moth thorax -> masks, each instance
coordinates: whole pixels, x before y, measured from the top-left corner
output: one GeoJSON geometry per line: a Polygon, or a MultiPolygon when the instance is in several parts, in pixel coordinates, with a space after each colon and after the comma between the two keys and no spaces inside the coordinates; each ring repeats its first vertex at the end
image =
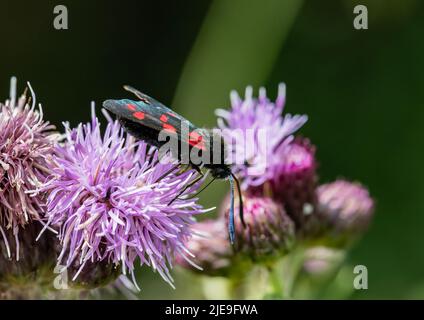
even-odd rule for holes
{"type": "Polygon", "coordinates": [[[211,170],[211,174],[213,178],[220,179],[224,179],[228,178],[231,174],[231,170],[229,166],[225,164],[216,164],[212,165],[204,165],[211,170]]]}

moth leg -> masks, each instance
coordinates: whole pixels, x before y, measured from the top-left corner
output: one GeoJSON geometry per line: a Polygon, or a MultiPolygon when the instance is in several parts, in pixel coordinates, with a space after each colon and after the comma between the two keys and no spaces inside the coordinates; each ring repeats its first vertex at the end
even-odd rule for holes
{"type": "Polygon", "coordinates": [[[164,178],[175,170],[179,168],[180,166],[180,164],[178,163],[169,170],[167,171],[158,178],[155,182],[158,182],[164,178]]]}
{"type": "Polygon", "coordinates": [[[147,144],[146,153],[146,160],[152,167],[155,164],[154,161],[155,152],[154,152],[153,148],[148,145],[147,144]]]}
{"type": "Polygon", "coordinates": [[[186,186],[184,188],[181,192],[179,192],[177,196],[172,200],[168,203],[168,205],[172,204],[175,200],[179,198],[184,192],[198,182],[205,176],[203,175],[205,174],[201,173],[190,183],[186,186]]]}
{"type": "Polygon", "coordinates": [[[203,178],[204,175],[202,171],[201,172],[201,167],[195,164],[191,164],[191,167],[197,171],[203,178]]]}
{"type": "Polygon", "coordinates": [[[194,195],[186,198],[184,199],[192,199],[196,197],[210,185],[216,180],[216,178],[212,178],[212,180],[211,180],[199,191],[194,195]]]}
{"type": "Polygon", "coordinates": [[[124,89],[132,93],[137,96],[140,100],[144,100],[145,98],[143,94],[141,92],[134,88],[128,85],[124,85],[124,89]]]}
{"type": "Polygon", "coordinates": [[[183,165],[185,166],[181,166],[181,168],[178,173],[181,174],[187,171],[191,166],[188,164],[183,165]]]}

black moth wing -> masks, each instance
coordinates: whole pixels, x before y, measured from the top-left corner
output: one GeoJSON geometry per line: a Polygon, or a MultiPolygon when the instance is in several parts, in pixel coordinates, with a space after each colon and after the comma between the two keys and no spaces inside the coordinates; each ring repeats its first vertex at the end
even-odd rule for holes
{"type": "Polygon", "coordinates": [[[188,143],[191,149],[194,143],[191,140],[195,132],[199,132],[199,129],[186,119],[155,99],[129,86],[124,86],[125,89],[135,94],[141,100],[135,101],[129,99],[115,100],[107,100],[102,104],[105,108],[116,115],[125,129],[132,135],[139,139],[144,140],[150,144],[159,147],[167,141],[159,141],[159,134],[163,129],[167,135],[174,136],[181,143],[188,143]]]}
{"type": "Polygon", "coordinates": [[[137,104],[141,111],[147,115],[146,120],[143,124],[148,126],[153,129],[157,128],[159,130],[168,129],[169,132],[173,131],[173,127],[174,128],[180,139],[187,140],[181,134],[182,125],[185,125],[190,133],[198,128],[188,120],[175,112],[171,109],[155,99],[149,96],[130,86],[126,85],[125,84],[124,89],[132,93],[137,96],[140,100],[137,104]]]}

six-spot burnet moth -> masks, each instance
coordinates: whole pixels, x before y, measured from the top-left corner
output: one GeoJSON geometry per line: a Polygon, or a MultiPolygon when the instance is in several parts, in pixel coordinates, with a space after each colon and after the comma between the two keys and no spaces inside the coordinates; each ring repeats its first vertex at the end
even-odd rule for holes
{"type": "Polygon", "coordinates": [[[131,92],[137,96],[139,100],[135,101],[129,99],[113,100],[107,100],[103,102],[103,107],[115,115],[127,132],[134,136],[159,149],[167,142],[159,138],[162,131],[173,136],[177,141],[179,145],[177,153],[171,155],[178,160],[184,158],[181,150],[187,150],[190,152],[195,148],[198,153],[207,152],[213,160],[201,163],[194,163],[188,156],[188,164],[199,172],[198,177],[182,190],[179,196],[192,185],[197,182],[204,176],[201,169],[203,167],[209,170],[213,179],[228,179],[231,187],[231,199],[229,219],[228,224],[229,234],[231,243],[234,243],[235,234],[234,219],[234,180],[237,187],[239,196],[239,213],[242,224],[245,225],[243,217],[243,206],[242,195],[239,182],[234,174],[233,174],[229,165],[225,163],[224,154],[225,146],[222,137],[219,137],[222,151],[217,164],[215,160],[213,151],[214,141],[217,137],[204,129],[200,129],[184,118],[156,100],[129,86],[123,86],[126,90],[131,92]],[[182,128],[188,128],[184,131],[182,128]]]}

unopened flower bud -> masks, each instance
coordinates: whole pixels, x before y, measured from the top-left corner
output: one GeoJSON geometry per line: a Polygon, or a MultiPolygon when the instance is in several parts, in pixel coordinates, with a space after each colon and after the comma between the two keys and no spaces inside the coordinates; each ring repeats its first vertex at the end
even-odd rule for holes
{"type": "Polygon", "coordinates": [[[199,271],[203,274],[210,275],[225,275],[231,264],[232,249],[230,247],[227,228],[223,219],[219,219],[217,220],[208,220],[197,223],[193,225],[194,236],[186,243],[186,245],[188,252],[182,251],[176,257],[176,263],[185,268],[195,271],[195,270],[199,271]]]}
{"type": "MultiPolygon", "coordinates": [[[[244,220],[246,225],[244,227],[238,215],[235,220],[236,239],[234,244],[236,251],[246,253],[256,258],[269,256],[283,252],[290,248],[294,239],[294,223],[286,213],[282,205],[269,198],[253,197],[244,196],[244,220]]],[[[227,209],[226,216],[228,217],[229,212],[227,209]]]]}
{"type": "Polygon", "coordinates": [[[315,147],[306,139],[297,139],[296,141],[285,147],[281,153],[280,163],[275,166],[275,174],[273,178],[270,182],[272,196],[275,200],[283,203],[287,213],[294,221],[297,229],[304,227],[313,212],[316,201],[315,191],[317,179],[316,174],[315,147]]]}
{"type": "Polygon", "coordinates": [[[351,233],[358,234],[367,229],[373,214],[374,206],[374,202],[367,189],[358,183],[354,183],[342,180],[339,180],[332,183],[322,185],[317,189],[318,203],[318,215],[321,224],[333,234],[351,233]]]}

